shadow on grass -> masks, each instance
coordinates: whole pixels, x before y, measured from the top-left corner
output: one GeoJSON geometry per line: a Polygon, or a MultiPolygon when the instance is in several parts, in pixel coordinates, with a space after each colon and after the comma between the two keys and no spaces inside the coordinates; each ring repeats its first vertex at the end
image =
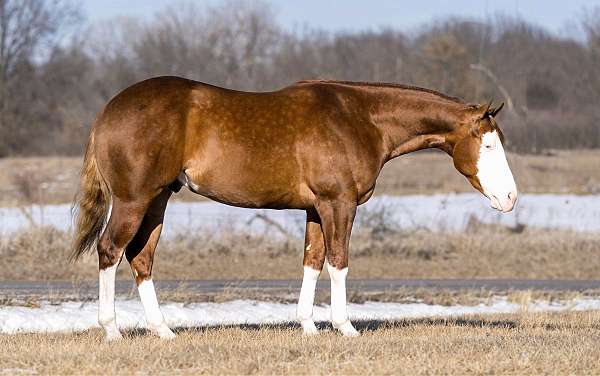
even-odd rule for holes
{"type": "MultiPolygon", "coordinates": [[[[391,321],[381,320],[359,320],[353,321],[355,328],[360,332],[373,332],[382,329],[407,328],[415,326],[446,326],[480,328],[503,328],[512,329],[518,327],[518,322],[514,320],[490,320],[475,318],[420,318],[418,319],[392,320],[391,321]]],[[[231,329],[239,329],[249,331],[272,330],[300,330],[300,324],[293,322],[275,324],[245,324],[189,327],[179,327],[172,329],[176,334],[185,333],[204,333],[212,330],[231,329]]],[[[148,330],[140,328],[125,331],[126,335],[134,337],[148,335],[148,330]]],[[[319,330],[332,330],[333,328],[329,322],[317,322],[316,325],[319,330]]]]}

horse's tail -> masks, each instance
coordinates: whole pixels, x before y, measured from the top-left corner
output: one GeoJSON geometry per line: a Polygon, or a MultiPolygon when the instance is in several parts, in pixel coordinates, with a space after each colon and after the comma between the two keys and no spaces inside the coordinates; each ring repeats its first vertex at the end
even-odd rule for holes
{"type": "Polygon", "coordinates": [[[92,250],[102,233],[107,216],[109,215],[110,197],[110,192],[106,183],[99,171],[94,151],[95,137],[95,130],[93,126],[92,128],[81,172],[80,188],[74,203],[73,212],[76,224],[74,239],[73,250],[69,260],[75,261],[83,254],[92,250]]]}

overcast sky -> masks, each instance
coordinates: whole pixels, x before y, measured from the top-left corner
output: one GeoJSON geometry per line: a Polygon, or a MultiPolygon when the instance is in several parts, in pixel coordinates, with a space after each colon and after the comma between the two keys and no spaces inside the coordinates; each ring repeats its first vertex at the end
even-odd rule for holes
{"type": "MultiPolygon", "coordinates": [[[[389,26],[402,30],[410,30],[424,23],[448,16],[460,16],[474,18],[484,18],[499,11],[509,15],[517,15],[531,22],[545,27],[553,32],[563,34],[572,34],[576,32],[570,26],[585,10],[600,5],[600,0],[416,0],[397,1],[391,0],[270,0],[281,24],[288,29],[301,29],[306,26],[336,31],[351,30],[378,29],[385,26],[389,26]]],[[[178,0],[85,0],[83,4],[88,20],[92,22],[109,18],[119,15],[124,15],[145,18],[152,18],[156,12],[170,4],[177,4],[178,0]]],[[[217,4],[220,0],[195,0],[199,4],[217,4]]]]}

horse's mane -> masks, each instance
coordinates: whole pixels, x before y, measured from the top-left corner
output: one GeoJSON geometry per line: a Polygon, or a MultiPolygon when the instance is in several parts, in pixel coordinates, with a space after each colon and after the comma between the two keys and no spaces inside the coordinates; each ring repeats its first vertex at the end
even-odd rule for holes
{"type": "Polygon", "coordinates": [[[345,81],[341,80],[321,80],[317,79],[315,80],[302,80],[297,83],[325,83],[338,84],[352,86],[359,86],[382,87],[396,88],[415,91],[423,92],[435,95],[447,100],[458,103],[463,103],[463,101],[459,98],[442,93],[435,90],[420,87],[416,86],[392,83],[378,82],[345,81]]]}

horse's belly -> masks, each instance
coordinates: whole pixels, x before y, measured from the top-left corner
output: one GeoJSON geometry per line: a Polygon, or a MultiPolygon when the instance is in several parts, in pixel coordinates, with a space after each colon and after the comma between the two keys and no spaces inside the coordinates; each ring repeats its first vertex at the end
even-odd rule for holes
{"type": "Polygon", "coordinates": [[[187,182],[188,187],[194,192],[201,195],[219,202],[234,206],[250,208],[271,208],[275,209],[296,208],[306,208],[310,206],[310,196],[294,177],[275,171],[241,171],[234,168],[224,168],[220,169],[210,169],[200,173],[192,169],[186,170],[187,182]]]}

